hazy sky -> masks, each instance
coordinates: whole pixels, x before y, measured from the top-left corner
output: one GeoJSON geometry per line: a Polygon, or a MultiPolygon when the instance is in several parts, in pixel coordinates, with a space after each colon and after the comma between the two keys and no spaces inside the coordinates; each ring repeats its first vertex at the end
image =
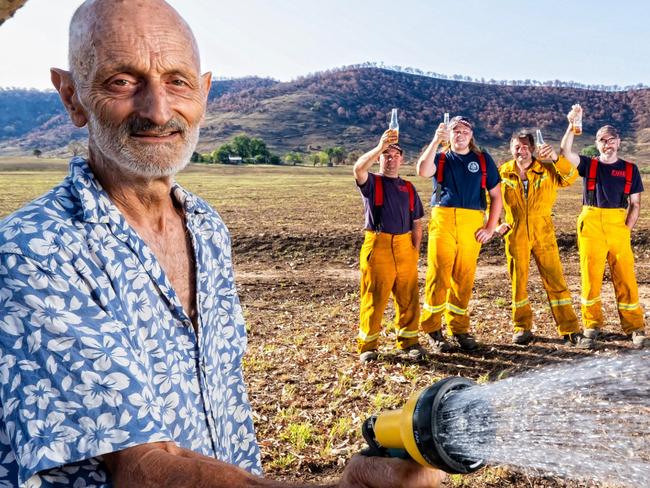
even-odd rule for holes
{"type": "MultiPolygon", "coordinates": [[[[184,16],[194,30],[201,50],[203,67],[217,76],[236,77],[248,75],[267,76],[286,81],[301,75],[344,65],[373,61],[447,74],[463,74],[474,78],[554,80],[575,81],[586,84],[627,85],[639,83],[650,85],[650,29],[647,24],[650,13],[650,2],[638,0],[547,0],[265,0],[170,0],[171,4],[184,16]]],[[[0,28],[0,87],[50,87],[48,67],[67,67],[67,23],[81,0],[31,0],[0,28]]]]}

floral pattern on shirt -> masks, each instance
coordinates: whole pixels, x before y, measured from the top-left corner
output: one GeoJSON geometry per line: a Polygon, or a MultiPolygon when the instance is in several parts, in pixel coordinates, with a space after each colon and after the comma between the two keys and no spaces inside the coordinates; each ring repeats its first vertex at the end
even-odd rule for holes
{"type": "Polygon", "coordinates": [[[175,184],[172,195],[182,204],[195,253],[197,280],[198,335],[153,253],[128,224],[100,186],[83,158],[72,158],[69,177],[51,191],[0,222],[0,487],[38,486],[111,487],[110,477],[99,456],[135,445],[171,440],[180,446],[261,474],[261,463],[241,368],[246,339],[242,310],[235,288],[229,234],[219,215],[203,201],[175,184]]]}

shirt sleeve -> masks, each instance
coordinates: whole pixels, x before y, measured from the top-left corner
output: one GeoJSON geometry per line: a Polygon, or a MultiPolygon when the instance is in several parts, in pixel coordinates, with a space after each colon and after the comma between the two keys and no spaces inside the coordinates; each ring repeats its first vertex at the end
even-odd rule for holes
{"type": "Polygon", "coordinates": [[[579,163],[577,169],[578,169],[578,173],[581,177],[585,177],[586,175],[587,170],[590,164],[591,158],[587,156],[581,155],[579,157],[579,163]]]}
{"type": "Polygon", "coordinates": [[[632,185],[630,193],[633,194],[644,192],[644,188],[641,176],[637,165],[635,163],[633,166],[633,172],[632,185]]]}
{"type": "Polygon", "coordinates": [[[487,174],[487,178],[486,185],[488,191],[493,189],[496,185],[500,183],[501,179],[498,169],[494,161],[489,153],[484,152],[486,158],[487,174]]]}
{"type": "Polygon", "coordinates": [[[374,191],[375,184],[375,180],[376,174],[368,172],[368,177],[365,183],[361,185],[357,184],[359,190],[364,197],[369,198],[371,197],[374,191]]]}
{"type": "Polygon", "coordinates": [[[415,194],[414,211],[413,216],[414,220],[418,220],[424,216],[424,210],[423,205],[418,192],[415,186],[413,184],[414,196],[415,194]]]}
{"type": "Polygon", "coordinates": [[[35,473],[89,459],[135,445],[172,439],[161,417],[159,399],[153,396],[152,380],[144,371],[144,359],[134,334],[128,330],[128,326],[111,318],[94,297],[93,289],[71,265],[50,260],[45,264],[19,254],[0,254],[0,422],[15,455],[21,485],[35,473]]]}

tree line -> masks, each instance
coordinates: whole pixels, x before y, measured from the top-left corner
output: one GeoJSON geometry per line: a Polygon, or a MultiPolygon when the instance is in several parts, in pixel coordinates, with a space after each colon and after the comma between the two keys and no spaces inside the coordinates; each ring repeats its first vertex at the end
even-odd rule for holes
{"type": "Polygon", "coordinates": [[[294,165],[331,166],[343,164],[353,164],[360,155],[357,151],[348,152],[343,146],[309,149],[305,152],[295,151],[289,151],[282,157],[270,151],[266,143],[263,139],[242,134],[235,137],[211,152],[194,152],[191,158],[191,162],[212,164],[216,163],[227,164],[237,164],[241,163],[256,164],[269,164],[278,165],[283,164],[294,165]]]}

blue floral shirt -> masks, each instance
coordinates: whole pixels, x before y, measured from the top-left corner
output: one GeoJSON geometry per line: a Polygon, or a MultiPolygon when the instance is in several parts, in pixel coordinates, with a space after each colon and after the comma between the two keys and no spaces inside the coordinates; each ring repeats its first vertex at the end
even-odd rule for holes
{"type": "Polygon", "coordinates": [[[261,475],[261,463],[240,363],[246,347],[244,320],[234,282],[229,233],[219,215],[200,199],[175,184],[173,194],[183,206],[195,253],[197,280],[198,335],[155,256],[125,220],[98,183],[84,159],[75,157],[70,164],[70,174],[59,186],[0,222],[0,487],[107,487],[113,485],[100,455],[145,443],[170,440],[182,447],[238,466],[261,475]]]}

